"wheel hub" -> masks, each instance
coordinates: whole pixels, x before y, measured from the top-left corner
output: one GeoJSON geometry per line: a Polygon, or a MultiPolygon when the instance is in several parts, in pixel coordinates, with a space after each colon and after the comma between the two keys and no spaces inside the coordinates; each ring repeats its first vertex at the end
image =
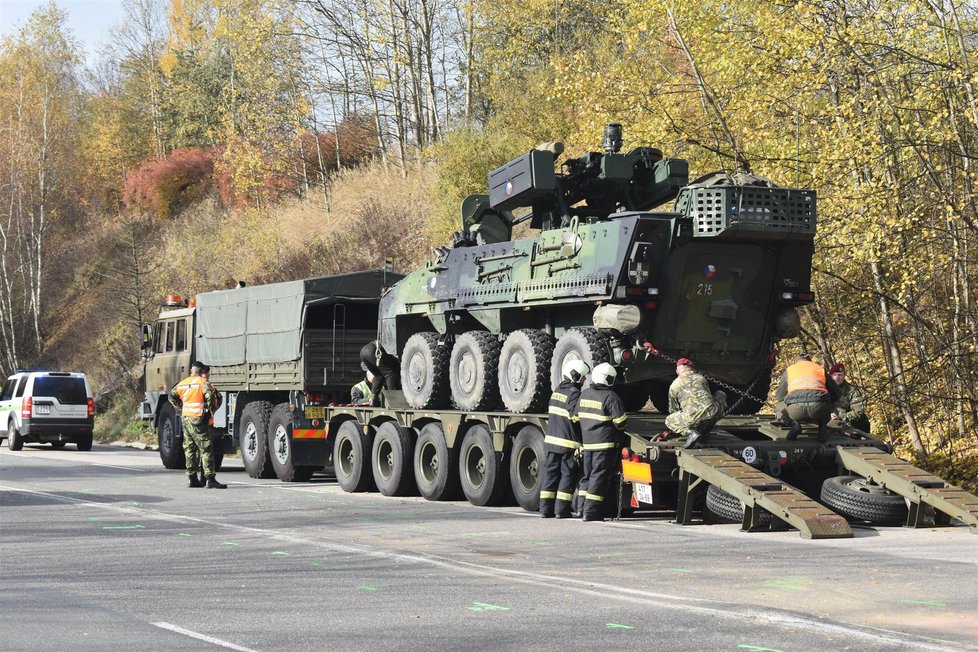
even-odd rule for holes
{"type": "Polygon", "coordinates": [[[522,352],[517,352],[511,358],[507,373],[510,388],[515,392],[519,393],[526,387],[528,378],[528,372],[529,366],[525,357],[522,352]]]}
{"type": "Polygon", "coordinates": [[[409,362],[408,371],[409,381],[414,390],[419,391],[425,386],[427,379],[427,366],[422,356],[417,354],[412,356],[409,362]]]}
{"type": "Polygon", "coordinates": [[[474,391],[477,381],[477,367],[475,358],[471,352],[467,351],[460,356],[458,363],[458,379],[460,387],[466,394],[470,394],[474,391]]]}

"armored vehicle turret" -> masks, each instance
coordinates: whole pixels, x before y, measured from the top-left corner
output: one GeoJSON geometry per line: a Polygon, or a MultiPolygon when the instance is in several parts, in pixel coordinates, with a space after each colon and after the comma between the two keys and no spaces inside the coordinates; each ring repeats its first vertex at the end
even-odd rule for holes
{"type": "MultiPolygon", "coordinates": [[[[565,360],[579,357],[592,366],[607,361],[618,367],[620,391],[630,410],[642,407],[650,397],[657,408],[665,411],[667,387],[675,377],[674,358],[691,357],[706,374],[762,400],[767,396],[776,342],[799,334],[798,306],[813,302],[810,279],[817,201],[813,190],[782,188],[749,173],[711,173],[689,183],[687,160],[666,157],[657,149],[641,146],[623,154],[621,125],[606,126],[603,152],[590,152],[554,168],[564,146],[548,142],[488,174],[489,195],[468,196],[462,203],[462,229],[451,246],[436,250],[424,268],[405,276],[380,302],[380,345],[400,359],[404,397],[413,408],[454,408],[470,411],[504,408],[517,412],[543,410],[565,360]],[[529,220],[531,236],[513,240],[513,226],[529,220]],[[652,210],[672,200],[672,210],[652,210]]],[[[761,402],[731,397],[736,412],[755,413],[761,402]]]]}

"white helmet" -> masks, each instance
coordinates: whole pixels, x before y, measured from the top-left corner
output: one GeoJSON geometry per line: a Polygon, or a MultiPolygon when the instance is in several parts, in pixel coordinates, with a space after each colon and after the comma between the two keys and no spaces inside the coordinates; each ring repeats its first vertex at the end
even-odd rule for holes
{"type": "Polygon", "coordinates": [[[590,370],[589,366],[582,360],[578,359],[571,359],[564,362],[562,369],[562,375],[563,379],[576,383],[582,382],[590,370]]]}
{"type": "Polygon", "coordinates": [[[608,363],[602,363],[595,367],[591,374],[591,379],[593,384],[597,385],[612,386],[616,380],[617,374],[615,367],[608,363]]]}

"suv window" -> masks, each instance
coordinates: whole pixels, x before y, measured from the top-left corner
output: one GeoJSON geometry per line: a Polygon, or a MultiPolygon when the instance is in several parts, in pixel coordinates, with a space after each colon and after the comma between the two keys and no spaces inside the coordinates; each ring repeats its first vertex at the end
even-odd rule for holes
{"type": "Polygon", "coordinates": [[[0,394],[0,401],[7,401],[12,399],[15,387],[17,383],[18,378],[10,378],[3,384],[2,394],[0,394]]]}
{"type": "Polygon", "coordinates": [[[28,378],[27,376],[23,376],[15,381],[15,388],[13,394],[13,398],[18,398],[22,396],[26,387],[28,378]]]}
{"type": "Polygon", "coordinates": [[[34,397],[54,397],[62,404],[75,405],[87,405],[87,398],[84,379],[76,377],[67,377],[39,376],[35,378],[33,393],[34,397]]]}

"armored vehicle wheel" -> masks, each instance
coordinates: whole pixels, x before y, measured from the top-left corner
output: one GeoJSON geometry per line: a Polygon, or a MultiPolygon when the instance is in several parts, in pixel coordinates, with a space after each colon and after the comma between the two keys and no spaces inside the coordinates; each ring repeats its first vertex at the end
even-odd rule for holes
{"type": "Polygon", "coordinates": [[[530,512],[536,512],[539,508],[539,494],[544,472],[545,453],[544,448],[544,435],[536,426],[526,426],[520,430],[515,439],[510,457],[510,476],[511,486],[514,496],[521,507],[530,512]]]}
{"type": "Polygon", "coordinates": [[[844,516],[878,525],[900,525],[906,523],[908,511],[904,498],[860,476],[838,476],[824,480],[820,497],[821,502],[837,511],[844,516]]]}
{"type": "Polygon", "coordinates": [[[626,411],[631,412],[641,410],[649,402],[651,390],[653,385],[652,381],[645,381],[636,384],[617,387],[616,389],[624,404],[626,411]]]}
{"type": "Polygon", "coordinates": [[[656,411],[662,414],[668,414],[668,397],[669,383],[659,382],[652,382],[649,397],[651,402],[656,411]]]}
{"type": "Polygon", "coordinates": [[[550,369],[555,343],[552,337],[542,330],[530,329],[522,329],[510,333],[502,347],[499,366],[499,390],[505,407],[511,412],[516,413],[537,412],[545,409],[552,387],[550,383],[550,369]]]}
{"type": "Polygon", "coordinates": [[[157,424],[158,446],[160,457],[164,467],[168,469],[183,469],[185,465],[185,458],[181,444],[180,435],[182,426],[173,406],[167,402],[161,406],[157,424]]]}
{"type": "MultiPolygon", "coordinates": [[[[275,474],[282,482],[303,482],[309,480],[314,469],[311,467],[295,466],[292,457],[292,443],[291,439],[292,427],[291,409],[288,403],[280,403],[274,407],[270,417],[267,436],[270,459],[275,474]]],[[[215,453],[215,467],[218,457],[215,453]]]]}
{"type": "Polygon", "coordinates": [[[492,436],[487,426],[479,424],[468,429],[462,441],[459,457],[459,473],[462,490],[471,504],[481,506],[501,504],[505,498],[508,487],[508,469],[494,449],[492,436]]]}
{"type": "MultiPolygon", "coordinates": [[[[742,523],[745,508],[742,502],[736,497],[724,491],[713,485],[709,485],[706,496],[706,508],[719,522],[742,523]]],[[[760,518],[761,523],[771,523],[771,513],[762,511],[760,518]]]]}
{"type": "Polygon", "coordinates": [[[364,434],[356,421],[348,420],[340,425],[334,440],[333,457],[334,466],[337,482],[344,491],[352,493],[367,491],[373,487],[373,477],[370,464],[371,438],[368,434],[364,434]]]}
{"type": "MultiPolygon", "coordinates": [[[[593,328],[574,328],[564,333],[556,343],[552,359],[550,375],[552,387],[556,387],[561,381],[561,370],[566,361],[577,359],[583,360],[593,371],[595,365],[609,361],[609,354],[603,337],[593,328]]],[[[591,381],[587,381],[584,386],[589,386],[591,381]]]]}
{"type": "Polygon", "coordinates": [[[413,445],[412,447],[413,431],[403,427],[392,421],[388,421],[378,427],[374,439],[371,457],[373,476],[380,493],[386,496],[401,496],[413,493],[414,485],[414,477],[412,473],[413,445]]]}
{"type": "Polygon", "coordinates": [[[78,451],[91,451],[93,444],[93,432],[88,432],[82,435],[79,435],[76,441],[76,447],[78,451]]]}
{"type": "Polygon", "coordinates": [[[8,426],[8,430],[7,443],[9,450],[14,451],[22,450],[24,443],[23,437],[22,436],[12,422],[8,426]]]}
{"type": "Polygon", "coordinates": [[[448,447],[441,424],[433,421],[421,428],[414,449],[414,475],[419,491],[423,497],[430,501],[451,500],[457,497],[459,488],[459,479],[455,451],[448,447]]]}
{"type": "Polygon", "coordinates": [[[449,367],[449,380],[453,404],[458,410],[473,411],[493,410],[499,403],[499,384],[500,344],[496,336],[486,331],[471,331],[462,334],[457,338],[451,353],[449,367]]]}
{"type": "Polygon", "coordinates": [[[240,448],[242,460],[248,475],[253,478],[261,478],[268,479],[276,476],[270,459],[268,447],[268,429],[273,407],[271,402],[265,401],[251,401],[244,407],[240,422],[240,448]]]}
{"type": "Polygon", "coordinates": [[[50,442],[52,448],[55,449],[61,449],[65,447],[66,443],[67,442],[61,441],[52,441],[54,442],[50,442]]]}
{"type": "Polygon", "coordinates": [[[447,347],[438,343],[438,334],[433,332],[415,333],[407,340],[401,356],[401,378],[404,397],[410,406],[417,409],[429,409],[446,407],[449,385],[449,351],[447,347]]]}

